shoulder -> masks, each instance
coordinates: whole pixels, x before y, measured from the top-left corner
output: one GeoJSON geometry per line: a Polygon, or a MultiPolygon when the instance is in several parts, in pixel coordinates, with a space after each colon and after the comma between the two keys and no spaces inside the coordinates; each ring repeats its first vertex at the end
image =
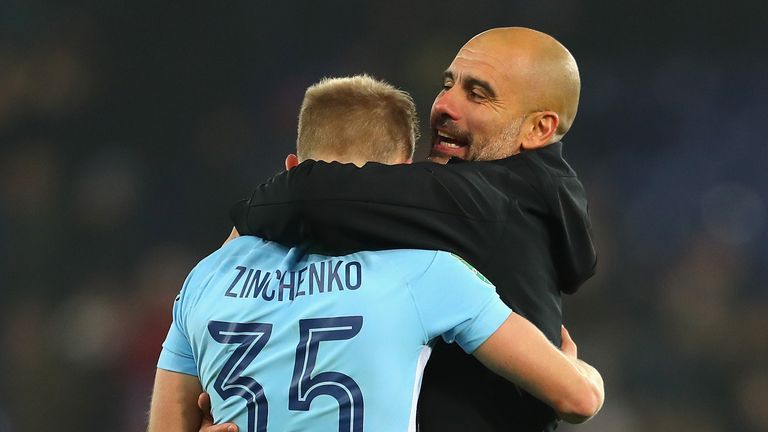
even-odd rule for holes
{"type": "Polygon", "coordinates": [[[418,286],[425,283],[430,284],[437,282],[443,282],[448,283],[457,282],[457,278],[463,281],[476,279],[491,286],[491,283],[471,265],[457,255],[448,252],[431,250],[409,249],[391,249],[393,250],[370,251],[358,252],[345,257],[359,261],[367,268],[381,270],[387,273],[389,277],[398,277],[406,284],[412,286],[418,286]]]}
{"type": "Polygon", "coordinates": [[[559,195],[564,187],[579,195],[583,189],[575,171],[563,157],[563,142],[557,142],[540,149],[532,151],[523,152],[505,159],[493,162],[504,167],[518,177],[519,183],[527,185],[529,190],[535,192],[536,197],[532,197],[549,203],[559,195]]]}
{"type": "Polygon", "coordinates": [[[369,267],[374,268],[385,268],[397,273],[404,279],[408,280],[416,278],[425,272],[432,264],[439,252],[432,250],[410,249],[390,249],[392,250],[370,251],[359,252],[349,256],[359,260],[369,267]]]}
{"type": "Polygon", "coordinates": [[[246,235],[239,236],[227,242],[221,247],[210,254],[199,262],[193,271],[202,271],[214,268],[223,260],[248,254],[252,252],[255,248],[268,245],[270,243],[256,236],[251,236],[246,235]]]}
{"type": "Polygon", "coordinates": [[[438,251],[434,251],[428,263],[425,261],[420,263],[421,271],[415,273],[411,279],[412,285],[420,285],[421,283],[447,285],[474,285],[478,284],[487,286],[495,289],[492,283],[482,274],[470,264],[462,258],[450,252],[438,251]]]}
{"type": "Polygon", "coordinates": [[[576,177],[576,171],[568,164],[563,155],[563,142],[557,142],[537,150],[526,152],[520,154],[520,159],[524,161],[534,169],[542,172],[549,176],[562,177],[576,177]]]}
{"type": "Polygon", "coordinates": [[[563,147],[562,141],[539,150],[523,154],[525,161],[541,186],[543,195],[550,203],[556,213],[563,199],[586,202],[586,192],[575,171],[564,158],[562,153],[563,147]]]}
{"type": "Polygon", "coordinates": [[[220,248],[216,250],[198,262],[198,263],[190,272],[185,283],[185,288],[189,294],[202,290],[207,284],[225,264],[255,254],[267,254],[284,255],[288,249],[276,243],[267,241],[255,236],[239,236],[229,241],[220,248]]]}

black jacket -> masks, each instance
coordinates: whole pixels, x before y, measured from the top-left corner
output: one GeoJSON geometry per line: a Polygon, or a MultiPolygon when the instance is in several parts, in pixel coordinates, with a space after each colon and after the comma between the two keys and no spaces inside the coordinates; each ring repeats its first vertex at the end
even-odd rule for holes
{"type": "MultiPolygon", "coordinates": [[[[596,262],[585,193],[575,173],[562,157],[562,143],[496,161],[451,163],[442,165],[427,162],[392,166],[370,163],[361,168],[348,164],[307,161],[287,172],[280,173],[257,188],[250,198],[234,205],[231,215],[237,229],[242,235],[255,235],[289,245],[310,244],[318,253],[340,255],[362,250],[412,248],[450,251],[464,258],[494,283],[502,300],[514,310],[529,319],[555,344],[560,345],[561,292],[572,293],[594,273],[596,262]]],[[[422,431],[483,430],[543,431],[554,427],[554,414],[552,410],[486,369],[455,346],[437,346],[426,371],[420,402],[420,425],[422,431]]]]}

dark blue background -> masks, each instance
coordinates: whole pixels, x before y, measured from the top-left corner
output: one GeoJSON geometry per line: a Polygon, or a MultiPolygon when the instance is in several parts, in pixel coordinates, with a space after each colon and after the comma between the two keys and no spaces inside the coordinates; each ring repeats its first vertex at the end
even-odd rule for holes
{"type": "Polygon", "coordinates": [[[600,253],[599,273],[579,294],[565,301],[566,319],[584,357],[604,371],[608,400],[602,413],[581,431],[768,431],[768,222],[768,149],[763,142],[768,90],[767,7],[760,1],[443,1],[439,2],[237,1],[181,3],[138,0],[127,2],[83,0],[63,4],[33,0],[1,0],[0,5],[0,409],[0,431],[143,430],[156,357],[169,322],[172,300],[192,265],[219,245],[229,233],[228,206],[281,167],[283,158],[294,146],[297,110],[306,87],[324,77],[368,72],[413,93],[424,124],[443,72],[460,46],[474,34],[494,26],[523,25],[552,34],[570,49],[579,62],[583,85],[579,116],[565,140],[567,155],[587,187],[600,253]]]}

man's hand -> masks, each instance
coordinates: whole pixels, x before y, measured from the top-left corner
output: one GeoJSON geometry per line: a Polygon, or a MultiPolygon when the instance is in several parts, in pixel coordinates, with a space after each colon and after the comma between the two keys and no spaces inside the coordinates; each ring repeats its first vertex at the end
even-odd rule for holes
{"type": "Polygon", "coordinates": [[[602,405],[604,394],[603,382],[598,372],[590,366],[577,358],[577,348],[564,326],[561,330],[563,342],[559,351],[530,321],[515,313],[511,313],[507,319],[473,354],[483,364],[496,373],[517,384],[537,398],[554,408],[559,417],[569,423],[582,423],[595,414],[602,405]]]}
{"type": "MultiPolygon", "coordinates": [[[[604,384],[601,376],[596,369],[578,358],[578,351],[576,345],[565,326],[561,326],[561,337],[562,341],[560,350],[572,363],[599,391],[598,393],[599,403],[593,415],[597,413],[602,406],[604,399],[604,384]]],[[[586,420],[578,420],[579,423],[586,420]]]]}
{"type": "Polygon", "coordinates": [[[567,356],[574,358],[578,358],[577,353],[577,347],[575,343],[570,336],[568,331],[565,326],[561,326],[561,341],[562,339],[561,347],[561,351],[567,356]]]}
{"type": "Polygon", "coordinates": [[[223,246],[227,244],[230,241],[240,236],[236,228],[234,226],[230,234],[230,235],[225,241],[222,245],[223,246]]]}
{"type": "Polygon", "coordinates": [[[206,393],[201,393],[198,399],[198,406],[202,413],[202,420],[199,432],[238,432],[239,430],[238,426],[233,423],[226,423],[218,425],[213,425],[213,418],[211,412],[211,405],[210,396],[206,393]]]}

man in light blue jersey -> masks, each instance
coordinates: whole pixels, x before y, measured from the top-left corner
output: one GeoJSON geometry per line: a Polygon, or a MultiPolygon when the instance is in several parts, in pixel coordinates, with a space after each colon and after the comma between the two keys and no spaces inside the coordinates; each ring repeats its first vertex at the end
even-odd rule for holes
{"type": "MultiPolygon", "coordinates": [[[[513,381],[555,408],[563,419],[574,422],[586,420],[602,406],[603,388],[599,373],[576,358],[575,346],[565,332],[562,352],[553,347],[537,329],[502,303],[491,284],[461,259],[445,252],[408,250],[364,252],[338,257],[315,255],[302,248],[288,248],[253,236],[234,238],[199,264],[190,274],[173,306],[174,320],[160,356],[149,424],[150,431],[197,431],[201,421],[196,399],[202,390],[210,394],[214,419],[233,423],[246,432],[274,430],[391,431],[415,430],[415,410],[422,373],[435,338],[457,343],[491,369],[513,381]]],[[[409,96],[385,84],[365,76],[324,81],[308,89],[300,116],[298,154],[301,159],[335,160],[363,165],[368,159],[390,164],[409,162],[415,142],[415,110],[409,96]]],[[[290,169],[299,159],[290,155],[285,166],[290,169]]]]}

